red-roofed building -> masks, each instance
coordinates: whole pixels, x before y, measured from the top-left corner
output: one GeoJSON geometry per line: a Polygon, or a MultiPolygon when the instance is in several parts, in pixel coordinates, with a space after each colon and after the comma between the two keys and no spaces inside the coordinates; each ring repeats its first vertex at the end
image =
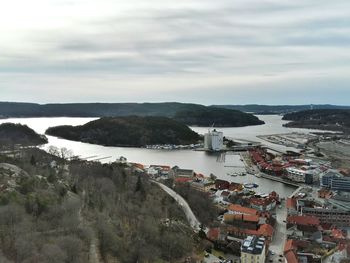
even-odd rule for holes
{"type": "Polygon", "coordinates": [[[297,263],[299,262],[297,256],[297,248],[294,243],[294,240],[290,239],[285,242],[284,251],[284,255],[287,262],[288,263],[297,263]]]}
{"type": "Polygon", "coordinates": [[[222,190],[229,189],[230,185],[231,184],[227,181],[219,179],[216,179],[215,181],[215,185],[216,189],[222,190]]]}
{"type": "Polygon", "coordinates": [[[231,191],[242,191],[244,187],[243,186],[243,185],[239,183],[231,182],[228,189],[231,191]]]}
{"type": "Polygon", "coordinates": [[[295,212],[296,212],[297,208],[297,199],[295,198],[287,198],[286,205],[287,210],[288,214],[295,212]]]}
{"type": "Polygon", "coordinates": [[[268,224],[263,224],[263,226],[262,224],[258,230],[258,234],[267,238],[269,239],[267,240],[271,240],[274,232],[274,230],[272,226],[268,224]]]}
{"type": "Polygon", "coordinates": [[[235,226],[230,226],[228,229],[229,234],[234,236],[238,238],[244,238],[250,235],[254,235],[260,237],[265,237],[267,241],[271,241],[272,239],[273,234],[274,230],[272,226],[267,224],[262,224],[264,225],[260,225],[260,226],[257,230],[253,229],[246,229],[235,226]]]}
{"type": "Polygon", "coordinates": [[[309,216],[294,215],[292,216],[288,216],[287,219],[287,228],[291,228],[292,226],[296,225],[298,230],[303,231],[309,232],[313,232],[317,231],[320,227],[320,221],[317,217],[309,216]]]}
{"type": "Polygon", "coordinates": [[[291,250],[292,251],[288,251],[284,253],[285,258],[287,263],[299,263],[297,256],[295,251],[291,250]]]}
{"type": "Polygon", "coordinates": [[[212,241],[214,242],[218,240],[220,236],[220,228],[213,228],[209,229],[209,230],[207,234],[207,238],[212,241]]]}
{"type": "Polygon", "coordinates": [[[255,215],[234,214],[225,214],[224,217],[224,223],[234,225],[240,228],[246,229],[257,230],[259,227],[258,222],[259,224],[259,216],[255,215]]]}
{"type": "Polygon", "coordinates": [[[250,199],[250,203],[251,207],[260,211],[269,211],[275,208],[277,201],[273,198],[267,197],[269,198],[258,198],[254,197],[250,199]]]}
{"type": "Polygon", "coordinates": [[[183,177],[179,177],[175,178],[175,183],[185,183],[192,182],[193,180],[193,178],[183,177]]]}
{"type": "Polygon", "coordinates": [[[236,214],[258,215],[258,211],[256,209],[244,207],[240,205],[234,204],[232,204],[228,206],[229,213],[236,214]]]}

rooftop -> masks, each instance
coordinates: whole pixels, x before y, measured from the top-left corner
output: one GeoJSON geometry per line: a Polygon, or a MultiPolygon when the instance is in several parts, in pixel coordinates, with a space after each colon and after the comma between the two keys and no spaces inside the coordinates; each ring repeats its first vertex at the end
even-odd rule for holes
{"type": "Polygon", "coordinates": [[[241,247],[241,251],[246,253],[258,255],[262,254],[264,249],[265,243],[265,238],[261,237],[259,238],[256,236],[248,236],[243,242],[242,246],[241,247]]]}
{"type": "Polygon", "coordinates": [[[311,216],[303,216],[293,215],[295,216],[290,216],[287,218],[287,222],[291,224],[307,226],[318,226],[320,223],[319,219],[317,217],[311,216]]]}
{"type": "Polygon", "coordinates": [[[255,209],[249,208],[241,206],[242,205],[231,204],[228,208],[228,210],[238,213],[245,214],[255,215],[259,212],[255,209]]]}

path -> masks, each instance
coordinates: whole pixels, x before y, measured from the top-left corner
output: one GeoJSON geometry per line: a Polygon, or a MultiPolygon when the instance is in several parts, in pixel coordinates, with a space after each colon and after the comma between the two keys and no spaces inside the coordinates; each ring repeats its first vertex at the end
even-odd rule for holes
{"type": "Polygon", "coordinates": [[[186,200],[180,195],[175,192],[175,191],[163,184],[155,181],[152,181],[162,188],[162,189],[172,197],[173,197],[176,202],[180,205],[183,210],[190,225],[194,230],[194,231],[198,232],[200,230],[200,226],[201,224],[196,217],[193,212],[186,200]]]}

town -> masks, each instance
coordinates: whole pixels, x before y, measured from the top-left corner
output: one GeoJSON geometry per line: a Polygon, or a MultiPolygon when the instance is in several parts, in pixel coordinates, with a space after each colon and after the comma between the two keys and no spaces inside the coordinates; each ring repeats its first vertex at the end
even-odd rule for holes
{"type": "MultiPolygon", "coordinates": [[[[217,210],[217,217],[211,223],[204,225],[196,219],[188,217],[190,223],[195,231],[205,233],[205,239],[211,243],[202,256],[201,262],[285,262],[289,263],[306,262],[344,262],[350,256],[350,169],[334,169],[331,160],[318,149],[312,148],[316,141],[332,141],[332,143],[347,140],[339,135],[319,135],[289,134],[264,136],[267,141],[274,144],[292,146],[299,150],[295,152],[291,151],[281,152],[262,144],[239,146],[239,154],[244,162],[246,171],[243,175],[262,178],[279,182],[295,187],[295,191],[288,197],[283,197],[272,189],[267,193],[260,192],[255,189],[258,185],[254,183],[237,183],[233,176],[231,181],[217,178],[214,174],[204,175],[190,169],[184,169],[176,166],[172,167],[165,165],[145,165],[134,163],[128,164],[136,170],[160,184],[168,186],[176,191],[177,186],[187,185],[194,191],[205,193],[206,198],[214,203],[217,210]]],[[[222,133],[215,130],[208,132],[205,136],[204,146],[208,151],[225,152],[225,145],[222,133]]],[[[126,158],[120,158],[119,162],[127,162],[126,158]]],[[[173,197],[183,206],[176,196],[173,197]]]]}

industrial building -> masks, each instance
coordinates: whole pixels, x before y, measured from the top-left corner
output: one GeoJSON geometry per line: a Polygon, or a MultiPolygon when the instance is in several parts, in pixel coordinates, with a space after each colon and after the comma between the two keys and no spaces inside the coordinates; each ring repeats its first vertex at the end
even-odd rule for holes
{"type": "Polygon", "coordinates": [[[243,242],[243,243],[241,247],[241,263],[264,263],[266,258],[265,242],[265,238],[261,237],[253,236],[248,236],[243,242]]]}
{"type": "Polygon", "coordinates": [[[215,129],[214,128],[211,132],[210,129],[204,136],[204,146],[205,150],[210,151],[221,151],[223,148],[223,132],[220,132],[215,129]]]}

